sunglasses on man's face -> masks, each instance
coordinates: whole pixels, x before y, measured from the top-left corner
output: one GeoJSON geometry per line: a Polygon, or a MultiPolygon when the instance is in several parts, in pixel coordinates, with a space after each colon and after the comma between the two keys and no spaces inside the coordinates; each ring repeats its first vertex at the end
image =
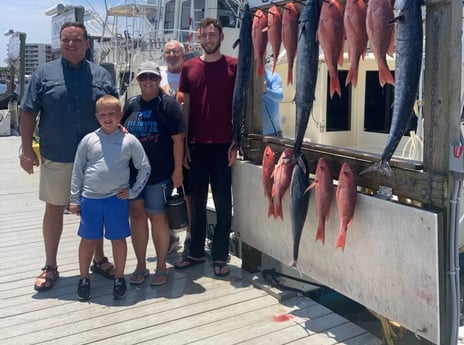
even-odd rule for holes
{"type": "Polygon", "coordinates": [[[148,80],[152,81],[156,81],[160,79],[160,77],[154,74],[149,73],[145,73],[140,75],[136,78],[140,81],[144,81],[148,80]]]}

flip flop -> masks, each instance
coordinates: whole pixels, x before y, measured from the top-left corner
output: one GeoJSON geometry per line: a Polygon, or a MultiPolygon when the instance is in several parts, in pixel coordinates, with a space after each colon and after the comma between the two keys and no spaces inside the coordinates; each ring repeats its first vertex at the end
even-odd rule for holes
{"type": "Polygon", "coordinates": [[[223,277],[229,275],[230,273],[230,269],[227,264],[226,262],[214,262],[213,264],[214,272],[215,276],[219,277],[223,277]],[[227,268],[227,270],[226,272],[222,272],[223,268],[227,268]]]}
{"type": "Polygon", "coordinates": [[[205,263],[207,261],[204,259],[194,259],[190,257],[187,256],[180,261],[175,263],[174,266],[177,269],[183,269],[199,264],[205,263]]]}
{"type": "Polygon", "coordinates": [[[147,269],[143,270],[135,270],[131,275],[129,279],[129,282],[134,285],[140,285],[144,283],[145,279],[149,274],[149,270],[147,269]]]}
{"type": "Polygon", "coordinates": [[[158,286],[163,285],[167,282],[168,278],[168,274],[167,271],[156,271],[154,275],[150,284],[152,286],[158,286]]]}

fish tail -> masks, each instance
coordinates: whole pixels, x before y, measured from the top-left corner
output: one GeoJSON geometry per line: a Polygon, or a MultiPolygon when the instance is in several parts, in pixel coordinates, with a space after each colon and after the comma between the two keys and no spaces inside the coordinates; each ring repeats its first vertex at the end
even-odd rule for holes
{"type": "Polygon", "coordinates": [[[279,216],[283,221],[283,218],[282,205],[280,201],[274,203],[274,214],[273,212],[274,218],[278,218],[279,216]]]}
{"type": "Polygon", "coordinates": [[[336,242],[335,249],[339,248],[339,247],[344,251],[346,239],[346,231],[340,231],[340,233],[338,237],[336,242]]]}
{"type": "Polygon", "coordinates": [[[378,71],[379,75],[379,80],[380,84],[382,87],[386,84],[389,84],[393,86],[395,85],[395,81],[393,76],[391,72],[388,68],[389,67],[383,67],[378,69],[380,70],[378,71]]]}
{"type": "Polygon", "coordinates": [[[269,200],[269,205],[267,215],[269,217],[274,216],[275,219],[274,212],[274,205],[272,199],[269,200]]]}
{"type": "Polygon", "coordinates": [[[317,229],[315,241],[321,240],[321,241],[324,245],[325,241],[325,229],[323,224],[320,224],[317,229]]]}
{"type": "Polygon", "coordinates": [[[362,175],[374,172],[377,172],[381,174],[386,176],[390,176],[392,175],[392,171],[388,161],[382,160],[378,162],[363,170],[358,175],[362,175]]]}
{"type": "Polygon", "coordinates": [[[263,76],[265,72],[263,63],[261,60],[259,63],[258,61],[257,68],[257,75],[259,76],[263,76]]]}
{"type": "Polygon", "coordinates": [[[300,276],[301,278],[302,274],[302,273],[299,265],[297,261],[298,260],[294,260],[289,263],[289,267],[294,268],[296,269],[300,276]]]}
{"type": "Polygon", "coordinates": [[[338,94],[341,99],[341,89],[339,80],[338,75],[334,75],[333,78],[331,75],[330,80],[330,95],[332,99],[333,97],[333,96],[335,92],[338,93],[338,94]]]}
{"type": "Polygon", "coordinates": [[[287,86],[289,85],[293,85],[293,65],[289,63],[288,66],[287,84],[287,86]]]}
{"type": "Polygon", "coordinates": [[[358,74],[358,66],[351,66],[346,79],[345,86],[347,86],[351,83],[353,86],[355,88],[357,84],[358,74]]]}

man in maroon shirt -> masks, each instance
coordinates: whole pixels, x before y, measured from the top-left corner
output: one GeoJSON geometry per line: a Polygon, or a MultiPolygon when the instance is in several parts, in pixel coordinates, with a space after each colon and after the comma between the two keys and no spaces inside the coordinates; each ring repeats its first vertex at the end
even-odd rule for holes
{"type": "Polygon", "coordinates": [[[190,255],[175,264],[176,269],[183,269],[199,263],[205,262],[204,255],[204,247],[207,223],[206,210],[209,183],[210,184],[216,211],[217,221],[214,231],[211,255],[213,259],[214,271],[216,276],[227,276],[230,272],[227,262],[232,215],[231,167],[235,161],[237,153],[233,140],[232,113],[232,100],[237,67],[237,62],[236,58],[224,55],[220,51],[221,42],[224,36],[221,24],[218,20],[211,18],[204,18],[200,24],[200,39],[204,54],[184,62],[181,74],[179,89],[184,95],[184,113],[188,127],[188,135],[187,140],[188,146],[184,160],[184,166],[190,169],[190,183],[192,202],[192,223],[191,227],[192,239],[190,255]]]}

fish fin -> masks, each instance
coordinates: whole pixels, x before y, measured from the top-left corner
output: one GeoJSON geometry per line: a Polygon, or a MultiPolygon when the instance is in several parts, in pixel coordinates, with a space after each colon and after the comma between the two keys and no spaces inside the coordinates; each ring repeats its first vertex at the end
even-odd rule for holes
{"type": "Polygon", "coordinates": [[[393,86],[395,85],[395,81],[393,76],[391,72],[388,68],[382,68],[378,70],[379,76],[379,80],[381,87],[384,87],[385,84],[389,84],[393,86]]]}
{"type": "Polygon", "coordinates": [[[339,247],[344,251],[346,239],[346,231],[341,231],[338,237],[335,247],[335,249],[339,248],[339,247]]]}
{"type": "Polygon", "coordinates": [[[294,268],[296,269],[300,276],[301,277],[302,277],[302,273],[299,265],[296,259],[294,260],[289,263],[289,267],[294,268]]]}
{"type": "Polygon", "coordinates": [[[292,85],[293,85],[293,67],[290,66],[290,64],[288,64],[288,69],[287,82],[287,86],[292,85]]]}
{"type": "Polygon", "coordinates": [[[390,176],[392,175],[392,171],[388,161],[386,161],[382,160],[378,162],[363,170],[358,175],[362,175],[374,172],[377,172],[381,174],[386,176],[390,176]]]}
{"type": "Polygon", "coordinates": [[[275,219],[274,212],[274,205],[272,199],[270,199],[269,202],[268,210],[267,215],[269,217],[274,216],[275,219]]]}
{"type": "Polygon", "coordinates": [[[325,244],[325,230],[323,225],[319,225],[317,229],[315,241],[321,240],[322,244],[325,244]]]}
{"type": "Polygon", "coordinates": [[[260,61],[257,65],[257,75],[260,76],[264,76],[265,71],[264,69],[264,65],[263,61],[260,61]]]}
{"type": "Polygon", "coordinates": [[[274,218],[278,218],[279,217],[283,220],[282,204],[281,203],[278,199],[277,202],[274,202],[274,214],[273,212],[274,218]]]}
{"type": "Polygon", "coordinates": [[[305,193],[311,189],[311,188],[315,187],[317,183],[317,179],[316,179],[306,188],[305,193]]]}
{"type": "Polygon", "coordinates": [[[393,24],[393,28],[389,44],[388,48],[386,53],[391,57],[393,57],[394,52],[395,40],[395,27],[393,24]]]}
{"type": "Polygon", "coordinates": [[[335,92],[338,93],[338,94],[341,99],[341,89],[339,79],[337,74],[335,77],[330,77],[330,95],[332,99],[335,92]]]}
{"type": "MultiPolygon", "coordinates": [[[[344,59],[344,44],[342,44],[341,47],[339,57],[338,56],[338,61],[337,61],[339,66],[342,67],[343,67],[344,59]]],[[[344,43],[344,40],[343,41],[344,43]]]]}
{"type": "Polygon", "coordinates": [[[358,76],[358,68],[354,67],[355,66],[350,66],[350,70],[349,71],[346,79],[345,86],[348,86],[351,82],[354,88],[355,86],[356,88],[358,76]]]}

